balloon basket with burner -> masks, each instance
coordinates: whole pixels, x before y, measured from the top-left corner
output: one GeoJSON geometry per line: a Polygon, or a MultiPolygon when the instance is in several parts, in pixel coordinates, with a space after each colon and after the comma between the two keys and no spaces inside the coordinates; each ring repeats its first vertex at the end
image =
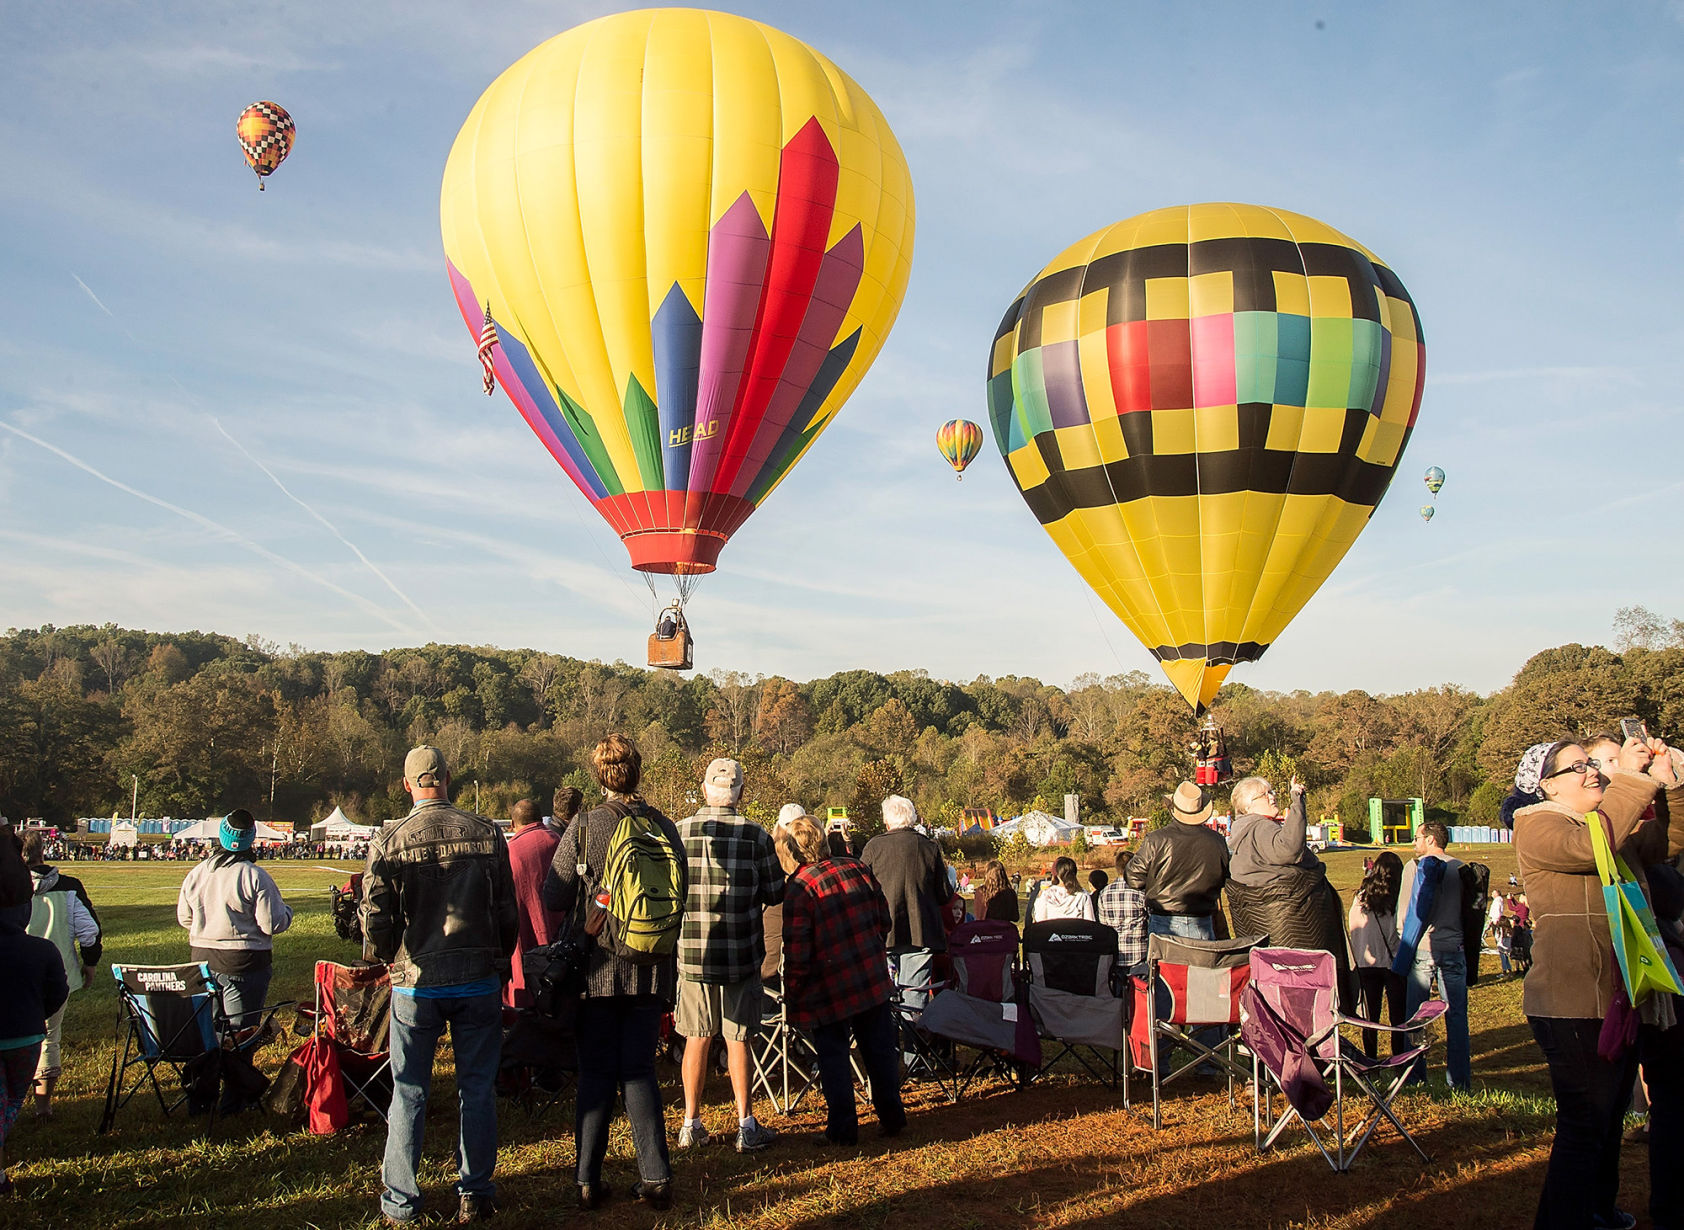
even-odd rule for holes
{"type": "Polygon", "coordinates": [[[681,608],[674,606],[662,611],[655,629],[648,638],[648,667],[675,670],[689,670],[693,668],[693,641],[681,608]]]}

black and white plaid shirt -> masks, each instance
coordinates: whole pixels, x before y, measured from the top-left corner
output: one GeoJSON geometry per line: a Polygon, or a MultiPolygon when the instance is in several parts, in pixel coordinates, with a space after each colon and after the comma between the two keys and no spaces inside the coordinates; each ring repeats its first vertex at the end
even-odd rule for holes
{"type": "Polygon", "coordinates": [[[1120,875],[1096,894],[1095,905],[1099,921],[1115,930],[1118,936],[1118,965],[1125,969],[1145,961],[1147,953],[1147,905],[1144,893],[1129,886],[1120,875]]]}
{"type": "Polygon", "coordinates": [[[689,887],[678,950],[679,977],[709,984],[736,983],[758,974],[765,955],[762,920],[763,909],[783,901],[786,881],[769,831],[737,815],[732,808],[705,806],[678,826],[688,863],[689,887]]]}

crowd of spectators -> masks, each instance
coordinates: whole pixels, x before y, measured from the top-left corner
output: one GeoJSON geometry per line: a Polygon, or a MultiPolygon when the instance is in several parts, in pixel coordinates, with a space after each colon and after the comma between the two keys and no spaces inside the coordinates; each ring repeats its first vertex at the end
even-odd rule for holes
{"type": "MultiPolygon", "coordinates": [[[[102,933],[86,889],[50,861],[113,856],[197,862],[183,884],[177,913],[196,959],[210,963],[228,1019],[250,1022],[265,999],[274,940],[293,916],[259,859],[365,857],[360,914],[367,956],[388,966],[394,992],[390,1041],[395,1084],[382,1171],[381,1215],[395,1225],[422,1217],[421,1135],[436,1046],[449,1028],[459,1093],[457,1219],[471,1222],[495,1212],[495,1087],[504,1010],[534,1010],[523,957],[567,939],[584,944],[576,1016],[575,1179],[580,1210],[596,1210],[614,1194],[604,1170],[610,1121],[624,1107],[638,1168],[627,1194],[659,1210],[672,1203],[673,1179],[655,1063],[666,1027],[683,1037],[680,1150],[700,1150],[716,1138],[703,1119],[705,1085],[721,1046],[736,1119],[724,1136],[745,1154],[771,1147],[779,1137],[755,1117],[750,1042],[774,1009],[812,1040],[827,1120],[815,1143],[847,1148],[859,1140],[851,1052],[866,1071],[880,1134],[894,1137],[906,1124],[896,1006],[913,1013],[944,985],[949,933],[967,918],[1006,921],[1092,920],[1115,931],[1119,971],[1142,972],[1150,934],[1206,940],[1268,931],[1272,942],[1331,950],[1339,961],[1347,1009],[1399,1026],[1429,997],[1446,1000],[1446,1082],[1452,1091],[1472,1090],[1467,963],[1487,941],[1505,974],[1525,975],[1524,1009],[1551,1076],[1559,1117],[1536,1224],[1619,1228],[1635,1221],[1616,1207],[1620,1130],[1639,1072],[1648,1096],[1654,1224],[1682,1225],[1684,1172],[1662,1159],[1684,1156],[1684,1028],[1676,995],[1628,997],[1612,949],[1593,828],[1626,863],[1671,943],[1684,902],[1684,794],[1675,753],[1658,741],[1605,736],[1535,745],[1522,758],[1508,805],[1520,875],[1488,901],[1435,818],[1418,825],[1410,860],[1385,850],[1369,861],[1347,912],[1309,844],[1303,785],[1291,780],[1286,807],[1260,776],[1234,784],[1229,834],[1212,827],[1213,792],[1186,781],[1164,800],[1171,820],[1083,879],[1076,859],[1062,855],[1026,891],[998,860],[960,876],[902,795],[882,800],[884,831],[860,849],[792,802],[770,830],[742,816],[743,766],[723,757],[706,766],[696,813],[674,824],[639,794],[642,758],[631,740],[613,734],[591,752],[603,802],[585,810],[577,789],[557,791],[548,824],[534,800],[515,805],[510,832],[451,805],[449,769],[437,748],[413,748],[403,768],[414,809],[369,842],[255,846],[252,814],[238,809],[222,820],[218,842],[109,847],[31,833],[26,846],[0,832],[0,956],[7,970],[0,1043],[0,1148],[29,1095],[50,1115],[65,999],[101,959],[102,933]],[[1609,1045],[1608,1022],[1624,1014],[1632,1044],[1609,1045]]],[[[1363,1050],[1376,1055],[1377,1032],[1363,1031],[1363,1050]]]]}

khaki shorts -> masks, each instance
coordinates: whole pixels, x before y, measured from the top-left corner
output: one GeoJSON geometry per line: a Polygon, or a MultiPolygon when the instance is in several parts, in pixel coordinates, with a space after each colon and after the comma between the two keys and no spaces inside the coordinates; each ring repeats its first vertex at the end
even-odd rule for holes
{"type": "Polygon", "coordinates": [[[709,984],[681,978],[675,1015],[675,1030],[685,1038],[709,1038],[721,1036],[730,1041],[746,1041],[759,1023],[761,1015],[762,991],[759,976],[752,976],[740,982],[728,984],[709,984]]]}
{"type": "Polygon", "coordinates": [[[59,1010],[47,1019],[46,1037],[42,1045],[35,1075],[36,1081],[42,1081],[62,1074],[61,1044],[64,1009],[62,1005],[59,1010]]]}

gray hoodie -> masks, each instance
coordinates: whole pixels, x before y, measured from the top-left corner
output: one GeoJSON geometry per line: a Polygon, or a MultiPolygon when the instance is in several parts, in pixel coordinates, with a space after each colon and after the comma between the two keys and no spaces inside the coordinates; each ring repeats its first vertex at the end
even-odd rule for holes
{"type": "Polygon", "coordinates": [[[289,928],[293,915],[271,876],[251,861],[236,859],[218,853],[195,866],[186,876],[178,896],[178,923],[189,930],[191,945],[195,948],[247,950],[270,950],[273,936],[289,928]]]}

